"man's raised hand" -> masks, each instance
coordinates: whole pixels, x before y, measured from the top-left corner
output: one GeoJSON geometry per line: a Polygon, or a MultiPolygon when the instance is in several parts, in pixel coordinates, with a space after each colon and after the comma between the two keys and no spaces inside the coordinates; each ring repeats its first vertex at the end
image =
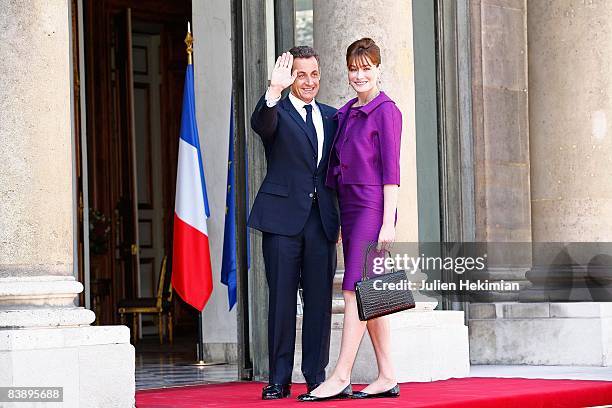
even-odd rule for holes
{"type": "Polygon", "coordinates": [[[289,52],[285,52],[280,56],[278,57],[271,75],[269,94],[270,98],[275,98],[279,97],[284,89],[292,85],[296,78],[298,72],[291,72],[293,61],[293,55],[289,52]]]}

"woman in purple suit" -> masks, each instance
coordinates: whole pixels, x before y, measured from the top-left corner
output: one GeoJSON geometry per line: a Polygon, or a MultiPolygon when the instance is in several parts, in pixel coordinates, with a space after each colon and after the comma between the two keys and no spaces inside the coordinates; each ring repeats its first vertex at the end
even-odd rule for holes
{"type": "Polygon", "coordinates": [[[297,398],[302,401],[318,401],[330,399],[349,398],[398,397],[399,391],[390,354],[390,331],[387,317],[382,317],[365,322],[359,321],[355,292],[355,283],[360,280],[367,244],[378,241],[379,247],[387,247],[395,238],[395,227],[398,191],[400,182],[400,142],[402,122],[401,113],[392,100],[383,92],[378,89],[379,66],[381,61],[379,48],[372,39],[364,38],[353,43],[348,47],[346,57],[349,84],[358,95],[337,111],[338,127],[330,157],[326,185],[337,190],[340,213],[345,269],[343,284],[343,294],[345,302],[344,323],[340,355],[332,375],[314,390],[297,398]],[[361,391],[352,393],[350,378],[352,369],[360,343],[367,327],[372,340],[377,360],[378,378],[361,391]]]}

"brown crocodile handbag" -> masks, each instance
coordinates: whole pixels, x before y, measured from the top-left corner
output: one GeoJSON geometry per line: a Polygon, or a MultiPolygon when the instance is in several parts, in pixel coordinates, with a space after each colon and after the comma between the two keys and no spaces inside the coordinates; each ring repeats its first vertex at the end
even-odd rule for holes
{"type": "MultiPolygon", "coordinates": [[[[370,253],[377,244],[372,242],[368,247],[365,256],[361,281],[356,282],[355,288],[359,318],[362,322],[386,315],[413,308],[415,307],[415,303],[412,293],[407,289],[399,289],[407,283],[407,276],[406,271],[402,270],[397,271],[394,269],[389,273],[381,274],[371,278],[367,276],[368,261],[370,253]],[[389,286],[396,287],[390,290],[389,286]]],[[[385,256],[389,254],[387,250],[385,256]]]]}

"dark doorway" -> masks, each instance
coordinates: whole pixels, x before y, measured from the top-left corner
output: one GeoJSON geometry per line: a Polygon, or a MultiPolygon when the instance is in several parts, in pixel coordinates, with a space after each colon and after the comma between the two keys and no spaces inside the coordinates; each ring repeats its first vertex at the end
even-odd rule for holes
{"type": "MultiPolygon", "coordinates": [[[[172,233],[178,139],[184,78],[187,59],[184,41],[187,23],[191,18],[191,0],[97,0],[83,2],[86,95],[88,192],[90,212],[90,273],[91,305],[97,316],[96,324],[120,324],[117,305],[120,300],[155,297],[163,258],[168,255],[167,267],[171,269],[172,233]]],[[[197,313],[174,295],[173,300],[175,334],[197,338],[197,313]]],[[[159,324],[155,316],[143,316],[136,321],[128,320],[128,325],[138,324],[139,338],[150,334],[156,340],[159,324]]]]}

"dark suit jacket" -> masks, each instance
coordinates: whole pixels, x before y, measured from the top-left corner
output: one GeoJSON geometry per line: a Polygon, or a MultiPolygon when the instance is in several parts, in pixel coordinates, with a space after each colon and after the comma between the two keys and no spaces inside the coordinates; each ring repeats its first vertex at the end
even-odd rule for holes
{"type": "Polygon", "coordinates": [[[261,97],[251,117],[251,127],[261,138],[264,145],[267,164],[267,173],[255,199],[249,218],[248,225],[261,231],[287,236],[298,234],[304,226],[309,215],[316,186],[322,223],[327,237],[330,241],[336,241],[338,236],[339,220],[335,191],[324,185],[330,151],[337,124],[333,117],[337,110],[325,104],[317,103],[322,115],[324,128],[324,141],[322,157],[317,167],[317,143],[308,130],[304,121],[287,97],[283,98],[272,108],[266,106],[265,97],[261,97]]]}

